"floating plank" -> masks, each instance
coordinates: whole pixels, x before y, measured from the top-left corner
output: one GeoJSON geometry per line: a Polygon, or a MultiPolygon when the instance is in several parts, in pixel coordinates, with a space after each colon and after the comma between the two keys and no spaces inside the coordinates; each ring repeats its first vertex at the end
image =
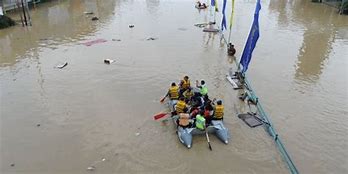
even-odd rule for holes
{"type": "Polygon", "coordinates": [[[211,28],[205,28],[204,27],[203,32],[214,32],[215,33],[221,31],[219,29],[211,28]]]}
{"type": "Polygon", "coordinates": [[[238,89],[242,89],[242,87],[241,86],[237,84],[237,81],[236,83],[234,78],[233,80],[230,75],[226,75],[226,79],[229,81],[233,88],[233,89],[237,90],[238,89]]]}

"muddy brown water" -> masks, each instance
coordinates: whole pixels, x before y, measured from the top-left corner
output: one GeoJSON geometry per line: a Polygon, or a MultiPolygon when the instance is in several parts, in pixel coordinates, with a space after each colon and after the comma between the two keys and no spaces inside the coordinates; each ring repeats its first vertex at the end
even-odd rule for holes
{"type": "MultiPolygon", "coordinates": [[[[237,93],[225,79],[225,75],[234,64],[233,59],[226,55],[226,45],[220,42],[220,36],[206,33],[192,25],[213,19],[208,10],[196,10],[192,2],[168,0],[82,1],[55,1],[38,5],[31,13],[34,26],[23,29],[20,25],[0,31],[0,82],[1,86],[0,101],[1,144],[0,173],[8,174],[13,173],[155,173],[290,173],[272,140],[261,127],[251,129],[237,118],[234,107],[240,112],[248,111],[248,107],[237,99],[237,93]],[[158,102],[164,94],[172,81],[177,81],[185,75],[190,75],[191,81],[203,79],[207,82],[210,96],[222,99],[225,105],[225,124],[231,134],[230,144],[224,145],[214,135],[210,136],[213,152],[209,150],[204,136],[194,137],[192,149],[188,150],[179,143],[172,124],[165,126],[153,120],[152,116],[166,108],[158,102]],[[106,42],[87,47],[81,43],[97,39],[106,39],[106,42]],[[60,70],[53,67],[68,61],[68,66],[60,70]],[[108,66],[102,62],[106,58],[116,60],[108,66]],[[96,167],[95,172],[85,170],[92,165],[96,167]],[[99,16],[99,21],[90,21],[92,16],[99,16]],[[85,15],[84,11],[93,11],[95,15],[85,15]],[[131,23],[135,28],[128,28],[131,23]],[[151,37],[157,40],[146,40],[151,37]]],[[[298,169],[302,173],[348,173],[348,62],[348,16],[340,16],[335,9],[325,5],[298,0],[290,1],[273,0],[263,1],[260,15],[260,38],[247,74],[255,91],[279,134],[298,169]]],[[[235,19],[231,38],[236,47],[239,59],[251,24],[255,1],[236,1],[235,19]]],[[[18,14],[10,14],[15,18],[19,19],[18,14]]]]}

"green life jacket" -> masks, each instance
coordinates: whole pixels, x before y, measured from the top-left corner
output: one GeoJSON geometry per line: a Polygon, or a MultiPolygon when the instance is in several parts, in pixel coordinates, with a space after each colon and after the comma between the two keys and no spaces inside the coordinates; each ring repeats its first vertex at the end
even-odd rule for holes
{"type": "Polygon", "coordinates": [[[204,130],[205,128],[205,118],[199,114],[196,116],[196,128],[201,129],[199,130],[204,130]]]}
{"type": "Polygon", "coordinates": [[[202,96],[207,95],[208,91],[208,89],[204,84],[202,87],[201,85],[200,93],[202,96]]]}

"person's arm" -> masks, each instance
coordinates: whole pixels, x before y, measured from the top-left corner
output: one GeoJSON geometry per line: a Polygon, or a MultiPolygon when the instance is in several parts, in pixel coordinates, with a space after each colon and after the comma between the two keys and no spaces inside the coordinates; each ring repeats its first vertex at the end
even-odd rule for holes
{"type": "Polygon", "coordinates": [[[166,97],[170,96],[170,91],[168,90],[167,94],[163,97],[166,97]]]}
{"type": "Polygon", "coordinates": [[[198,80],[196,80],[196,87],[199,88],[200,88],[198,80]]]}

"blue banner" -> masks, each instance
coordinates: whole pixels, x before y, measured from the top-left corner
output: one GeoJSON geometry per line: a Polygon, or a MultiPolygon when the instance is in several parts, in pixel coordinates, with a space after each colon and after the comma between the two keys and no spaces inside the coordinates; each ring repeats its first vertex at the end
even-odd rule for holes
{"type": "Polygon", "coordinates": [[[224,29],[227,29],[226,24],[227,26],[226,22],[226,18],[225,13],[226,5],[227,1],[226,3],[227,0],[223,0],[223,7],[222,12],[223,18],[222,16],[221,28],[222,32],[224,29]]]}
{"type": "Polygon", "coordinates": [[[211,6],[215,6],[215,0],[211,0],[211,6]]]}
{"type": "Polygon", "coordinates": [[[254,15],[254,20],[248,37],[247,42],[244,48],[240,62],[240,63],[243,67],[242,71],[243,73],[247,71],[248,67],[249,64],[252,57],[252,53],[256,45],[256,43],[259,37],[259,24],[258,20],[259,16],[259,12],[261,9],[261,7],[260,0],[257,0],[256,7],[254,15]]]}

